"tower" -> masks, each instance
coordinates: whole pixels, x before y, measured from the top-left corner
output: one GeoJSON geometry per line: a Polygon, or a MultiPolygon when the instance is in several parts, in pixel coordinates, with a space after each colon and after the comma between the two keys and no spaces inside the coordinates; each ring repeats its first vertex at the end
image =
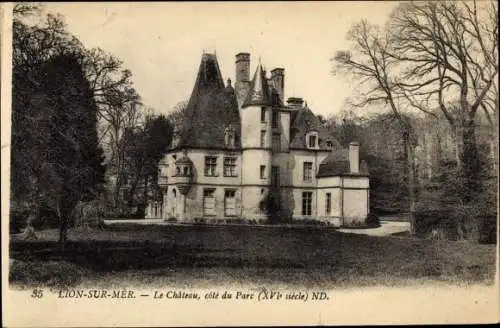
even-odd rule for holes
{"type": "Polygon", "coordinates": [[[265,215],[260,206],[267,196],[269,192],[269,187],[271,180],[272,155],[271,146],[272,128],[271,124],[272,116],[272,104],[269,85],[262,67],[259,63],[240,110],[242,131],[242,171],[246,173],[242,177],[242,190],[243,216],[248,218],[261,217],[265,215]]]}

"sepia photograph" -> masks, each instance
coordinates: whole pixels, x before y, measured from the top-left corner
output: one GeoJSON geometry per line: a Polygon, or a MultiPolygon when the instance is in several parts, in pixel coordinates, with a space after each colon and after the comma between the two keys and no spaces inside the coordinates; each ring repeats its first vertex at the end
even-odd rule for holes
{"type": "Polygon", "coordinates": [[[498,159],[499,149],[498,2],[487,0],[465,1],[434,1],[227,2],[5,3],[1,5],[2,142],[2,264],[4,325],[11,327],[82,326],[229,325],[447,323],[489,323],[500,321],[498,294],[498,159]]]}

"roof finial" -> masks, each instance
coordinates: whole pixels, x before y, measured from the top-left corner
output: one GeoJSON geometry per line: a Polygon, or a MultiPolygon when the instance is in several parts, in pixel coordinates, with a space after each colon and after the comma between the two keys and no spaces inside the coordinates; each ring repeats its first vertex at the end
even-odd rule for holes
{"type": "Polygon", "coordinates": [[[261,65],[261,57],[259,55],[259,65],[261,65]]]}

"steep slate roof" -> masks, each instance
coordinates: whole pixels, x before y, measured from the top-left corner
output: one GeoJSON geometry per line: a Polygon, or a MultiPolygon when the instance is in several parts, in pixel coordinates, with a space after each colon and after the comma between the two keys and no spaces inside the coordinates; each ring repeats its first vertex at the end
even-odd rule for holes
{"type": "Polygon", "coordinates": [[[269,85],[267,80],[266,75],[260,63],[259,64],[253,78],[251,82],[248,94],[242,106],[242,108],[254,105],[267,106],[273,105],[271,89],[269,85]]]}
{"type": "Polygon", "coordinates": [[[292,112],[291,122],[290,139],[291,139],[290,148],[299,149],[307,149],[306,134],[312,131],[317,131],[319,140],[319,150],[331,150],[326,144],[327,141],[331,141],[334,149],[340,147],[338,141],[333,138],[329,137],[327,131],[323,127],[320,121],[306,105],[306,106],[296,111],[292,112]]]}
{"type": "Polygon", "coordinates": [[[230,148],[225,145],[225,129],[232,125],[235,132],[235,148],[241,148],[241,128],[240,117],[235,92],[228,79],[228,84],[225,88],[219,67],[216,56],[212,54],[203,54],[195,84],[185,112],[179,143],[175,148],[181,148],[185,147],[215,149],[230,148]]]}
{"type": "Polygon", "coordinates": [[[346,175],[357,176],[368,176],[369,174],[368,167],[366,161],[362,160],[360,163],[359,173],[355,174],[350,172],[350,166],[348,158],[348,149],[339,148],[332,151],[320,164],[317,176],[318,178],[325,177],[329,177],[346,175]]]}

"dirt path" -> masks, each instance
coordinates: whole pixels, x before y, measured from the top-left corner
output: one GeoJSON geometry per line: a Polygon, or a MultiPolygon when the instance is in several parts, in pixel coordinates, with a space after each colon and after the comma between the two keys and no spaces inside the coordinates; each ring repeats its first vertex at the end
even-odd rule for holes
{"type": "Polygon", "coordinates": [[[381,221],[381,226],[377,228],[365,229],[357,229],[341,228],[336,231],[348,233],[362,234],[372,236],[388,236],[393,234],[398,233],[409,231],[410,227],[409,222],[387,221],[381,221]]]}

